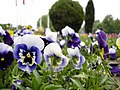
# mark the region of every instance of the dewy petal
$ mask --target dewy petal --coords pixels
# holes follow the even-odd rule
[[[19,52],[20,54],[20,49],[27,51],[27,46],[24,44],[19,44],[15,46],[14,49],[14,56],[16,59],[20,59]]]

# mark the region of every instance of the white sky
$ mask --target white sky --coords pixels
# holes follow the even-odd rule
[[[10,23],[14,25],[15,27],[18,24],[27,25],[31,25],[35,28],[36,28],[36,24],[38,19],[43,15],[49,14],[48,13],[48,11],[51,7],[57,0],[25,0],[25,5],[22,4],[22,2],[23,0],[17,0],[18,2],[17,1],[17,5],[18,3],[17,8],[15,2],[16,0],[4,0],[0,0],[0,23]],[[93,0],[94,5],[95,9],[95,19],[98,20],[102,21],[106,15],[110,14],[115,18],[113,19],[119,18],[120,20],[120,0]],[[75,1],[79,1],[84,10],[85,10],[85,8],[87,4],[88,0],[73,0]]]

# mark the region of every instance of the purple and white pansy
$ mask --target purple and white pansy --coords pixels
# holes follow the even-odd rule
[[[6,44],[2,43],[0,43],[0,70],[4,70],[9,66],[11,65],[14,60],[13,51],[12,47]]]
[[[13,43],[13,40],[11,36],[10,35],[7,30],[3,30],[1,26],[0,29],[0,36],[4,37],[2,38],[3,40],[2,41],[6,44],[10,45],[10,47]]]
[[[108,53],[109,51],[108,47],[107,40],[108,39],[106,33],[103,31],[99,29],[96,31],[96,34],[98,42],[100,49],[104,48],[104,53]]]
[[[68,48],[72,48],[79,47],[81,41],[79,36],[77,32],[76,34],[75,31],[71,28],[67,26],[61,30],[62,32],[62,36],[65,37],[66,37],[67,44]]]
[[[44,47],[44,43],[42,39],[37,36],[33,35],[26,34],[28,35],[25,35],[16,39],[15,39],[14,43],[15,41],[14,52],[14,56],[17,60],[18,62],[18,66],[20,69],[29,73],[33,71],[36,67],[36,65],[40,63],[42,60],[42,55],[41,51],[42,51]]]
[[[67,66],[69,61],[67,57],[62,54],[62,51],[58,43],[51,43],[47,45],[44,50],[44,58],[48,66],[48,68],[54,72],[58,72],[62,70]]]
[[[75,49],[71,48],[68,48],[67,51],[72,60],[72,64],[75,69],[81,69],[82,68],[82,64],[85,62],[85,58],[80,52],[78,47],[73,48]]]

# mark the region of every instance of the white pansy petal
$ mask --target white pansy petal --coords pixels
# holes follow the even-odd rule
[[[2,43],[0,43],[0,49],[1,53],[7,51],[5,52],[12,51],[13,51],[12,47],[9,46],[9,45]]]
[[[46,34],[46,38],[51,40],[55,42],[57,41],[57,32],[50,32]]]
[[[113,54],[116,53],[116,49],[112,48],[109,49],[109,54]]]
[[[27,35],[22,36],[22,43],[27,45],[28,49],[29,49],[33,46],[37,47],[40,51],[41,50],[44,48],[44,41],[40,38],[38,36],[32,35],[27,34]]]
[[[71,28],[68,26],[65,27],[67,28],[69,35],[70,33],[70,35],[75,33],[75,31]]]
[[[72,48],[68,48],[67,51],[70,56],[75,56],[75,54],[76,54],[74,49]]]
[[[81,40],[80,46],[85,46],[85,43],[82,41]]]
[[[102,30],[99,29],[97,29],[95,33],[98,33]]]
[[[67,36],[68,34],[68,30],[64,28],[62,30],[62,36]]]
[[[48,55],[55,54],[57,56],[61,56],[63,54],[61,53],[62,51],[58,43],[51,43],[47,45],[44,50],[44,54]]]
[[[80,57],[80,55],[79,48],[77,47],[73,48],[75,49],[71,48],[68,48],[67,51],[70,56],[75,56]]]
[[[62,46],[65,44],[65,40],[61,40],[60,43],[61,47]]]
[[[14,45],[16,45],[22,43],[22,39],[21,36],[18,36],[14,38]]]

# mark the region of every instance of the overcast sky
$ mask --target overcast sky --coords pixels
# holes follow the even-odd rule
[[[16,0],[0,0],[0,23],[10,23],[14,25],[15,27],[17,24],[28,25],[32,25],[35,29],[36,27],[36,23],[40,16],[44,15],[48,14],[48,11],[51,7],[57,0],[25,0],[25,4],[24,6],[22,0],[17,0],[17,7],[16,4]],[[119,18],[120,20],[120,0],[93,0],[94,5],[95,9],[95,19],[98,20],[102,21],[106,15],[110,14],[115,18],[113,19]],[[75,1],[79,1],[79,2],[85,11],[85,8],[87,4],[88,0],[73,0]]]

